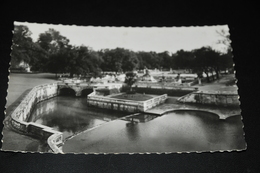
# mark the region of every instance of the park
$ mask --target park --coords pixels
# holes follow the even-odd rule
[[[171,54],[167,51],[159,53],[142,51],[138,52],[123,48],[107,49],[96,51],[85,46],[71,46],[67,38],[54,29],[50,29],[44,33],[40,34],[37,43],[31,39],[28,26],[15,26],[7,101],[3,133],[3,150],[16,151],[63,153],[139,153],[194,152],[241,150],[245,149],[243,126],[238,93],[230,46],[225,53],[216,51],[210,47],[203,47],[189,51],[180,50]]]

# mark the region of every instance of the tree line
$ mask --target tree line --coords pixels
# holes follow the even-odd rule
[[[123,48],[108,49],[104,49],[96,51],[89,47],[83,45],[79,46],[74,46],[69,43],[69,39],[62,35],[56,30],[52,29],[40,34],[36,42],[31,39],[31,32],[27,26],[17,25],[14,28],[13,37],[11,68],[23,61],[29,64],[32,71],[48,72],[55,73],[69,73],[71,77],[75,74],[79,74],[84,75],[91,74],[94,76],[100,76],[103,71],[112,71],[117,73],[137,70],[141,70],[146,68],[151,69],[167,70],[172,69],[187,69],[201,77],[203,72],[209,77],[209,74],[214,72],[218,78],[221,70],[233,68],[233,63],[231,50],[230,46],[227,53],[222,53],[215,50],[210,47],[204,47],[190,51],[180,50],[170,55],[170,53],[166,51],[159,53],[151,51],[149,52],[141,51],[135,52],[131,50]]]

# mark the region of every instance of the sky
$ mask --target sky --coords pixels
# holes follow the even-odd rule
[[[15,22],[14,25],[26,25],[32,33],[31,37],[35,42],[38,38],[40,33],[44,33],[46,31],[50,28],[52,28],[60,32],[61,35],[66,37],[70,40],[70,44],[77,46],[84,45],[90,47],[95,50],[108,49],[113,49],[119,47],[129,49],[135,51],[149,51],[160,52],[167,51],[170,53],[174,53],[181,49],[189,51],[195,49],[200,48],[204,46],[210,46],[214,49],[220,51],[224,51],[226,46],[217,43],[218,40],[223,39],[215,32],[224,29],[228,33],[229,30],[227,25],[206,26],[202,27],[132,27],[101,27],[87,26],[65,25],[39,24],[35,23],[19,22]]]

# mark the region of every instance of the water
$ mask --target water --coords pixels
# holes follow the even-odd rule
[[[118,120],[119,117],[123,117],[128,114],[87,107],[87,98],[66,97],[64,96],[51,99],[38,104],[31,117],[30,121],[49,126],[64,133],[65,143],[62,150],[66,153],[105,153],[151,152],[169,152],[192,151],[214,151],[223,150],[244,149],[245,145],[242,120],[240,116],[231,117],[225,120],[220,120],[217,115],[205,112],[187,111],[182,111],[172,112],[159,117],[143,114],[125,118]],[[100,125],[99,127],[91,130],[88,129]]]
[[[35,108],[30,117],[29,121],[48,126],[58,131],[63,132],[63,137],[65,139],[80,132],[91,128],[101,124],[123,116],[128,115],[125,113],[115,112],[109,113],[109,111],[93,108],[87,106],[87,98],[80,98],[64,96],[59,96],[43,102],[39,103]]]
[[[82,152],[87,153],[130,153],[159,152],[184,152],[229,150],[238,149],[245,149],[245,144],[242,127],[241,118],[240,116],[233,117],[225,121],[219,120],[217,116],[211,114],[200,112],[173,112],[144,123],[132,123],[121,120],[117,120],[90,131],[81,134],[65,142],[62,150],[67,153],[78,153]]]

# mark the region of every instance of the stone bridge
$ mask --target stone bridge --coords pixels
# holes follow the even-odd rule
[[[77,96],[81,96],[83,90],[86,89],[92,89],[96,86],[93,85],[85,84],[80,83],[82,84],[70,83],[59,83],[57,84],[58,88],[58,96],[60,93],[61,89],[67,88],[71,89],[75,91],[75,95]]]
[[[57,95],[59,95],[61,90],[65,88],[67,88],[71,89],[75,91],[75,95],[77,96],[81,96],[82,95],[82,91],[86,89],[90,89],[92,93],[94,87],[95,88],[105,88],[110,89],[115,88],[119,89],[122,88],[122,83],[108,83],[104,84],[96,83],[69,83],[59,82],[61,83],[57,83]]]

